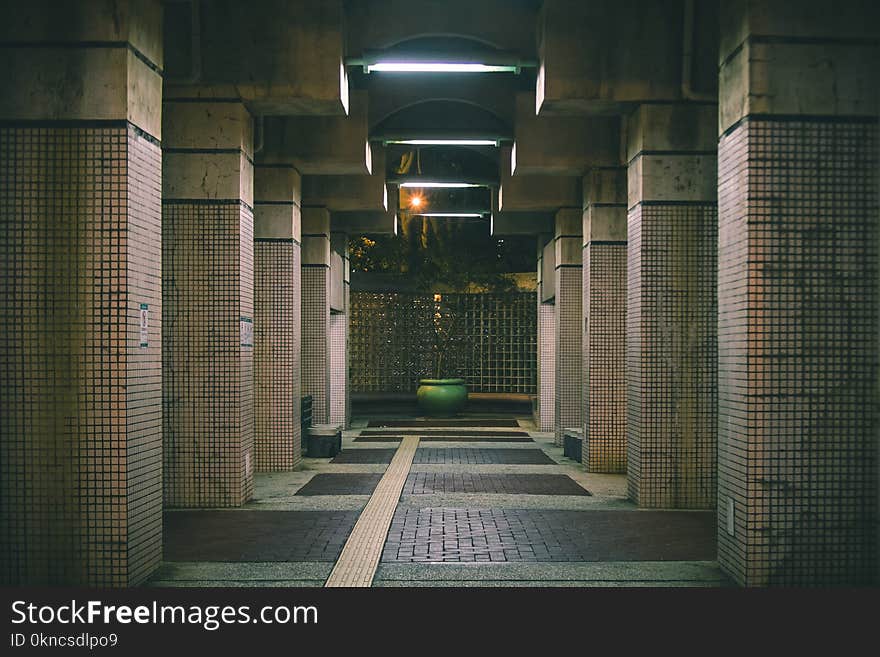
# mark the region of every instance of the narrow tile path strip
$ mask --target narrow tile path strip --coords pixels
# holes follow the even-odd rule
[[[407,436],[402,441],[393,457],[389,466],[357,521],[345,545],[339,558],[325,583],[325,587],[370,587],[380,559],[386,538],[419,443],[419,438],[415,436]]]

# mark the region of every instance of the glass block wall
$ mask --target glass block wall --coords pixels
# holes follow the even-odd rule
[[[459,293],[438,295],[389,292],[353,292],[351,296],[350,368],[352,392],[415,392],[420,378],[439,376],[464,378],[472,392],[513,393],[534,394],[536,389],[536,363],[537,325],[535,292],[469,294]],[[438,355],[441,359],[439,371],[437,367]]]

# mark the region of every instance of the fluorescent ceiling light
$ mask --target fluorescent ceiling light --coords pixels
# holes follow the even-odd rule
[[[380,62],[365,65],[367,72],[419,72],[474,73],[505,72],[518,72],[519,67],[515,65],[490,65],[478,63],[432,62]]]
[[[399,187],[410,188],[467,188],[484,187],[485,185],[475,183],[459,182],[419,181],[417,182],[410,181],[400,183]]]
[[[409,139],[407,140],[388,140],[388,144],[419,145],[437,145],[460,146],[498,146],[497,140],[479,139]]]
[[[483,215],[480,213],[456,213],[418,213],[417,217],[418,216],[431,217],[444,217],[477,218],[481,218]]]

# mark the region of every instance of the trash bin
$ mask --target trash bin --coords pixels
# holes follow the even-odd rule
[[[307,456],[314,458],[324,458],[333,457],[341,451],[341,447],[342,431],[340,425],[324,424],[320,424],[309,427],[307,431]]]
[[[582,446],[583,442],[582,433],[579,429],[571,428],[564,429],[564,440],[563,447],[565,456],[578,462],[582,462]]]
[[[300,448],[303,455],[307,453],[308,448],[307,443],[308,430],[311,426],[312,422],[312,417],[313,397],[310,395],[306,395],[301,398],[301,444]]]

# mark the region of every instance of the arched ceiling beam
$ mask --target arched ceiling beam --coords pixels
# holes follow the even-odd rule
[[[474,40],[496,49],[512,51],[529,58],[535,58],[535,30],[537,11],[541,3],[537,0],[493,0],[477,3],[466,0],[430,0],[414,3],[410,0],[349,0],[345,3],[347,23],[347,54],[357,56],[365,51],[391,48],[415,37],[455,36]]]

